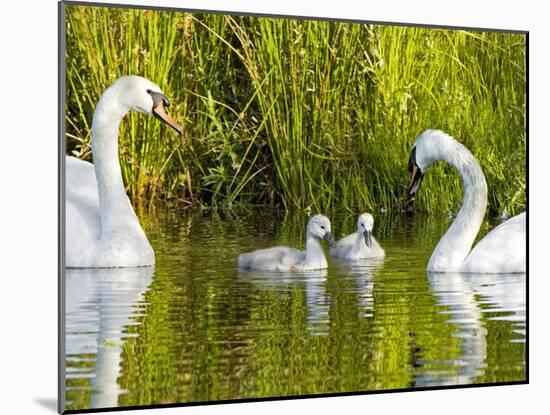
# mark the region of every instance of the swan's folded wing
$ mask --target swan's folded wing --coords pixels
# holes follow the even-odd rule
[[[337,241],[336,246],[330,249],[330,255],[334,256],[339,257],[345,256],[348,252],[353,246],[357,237],[357,233],[353,233],[348,235]]]
[[[371,254],[370,258],[371,257],[376,258],[385,256],[385,251],[381,246],[379,242],[373,237],[372,238],[372,246],[370,250]]]
[[[94,204],[98,205],[98,190],[94,167],[91,163],[70,156],[66,158],[65,186],[66,200],[76,200],[83,201],[90,204]]]
[[[499,225],[486,235],[482,240],[478,242],[469,255],[464,264],[463,271],[468,272],[491,273],[509,273],[526,272],[526,214],[522,213]]]
[[[352,251],[354,247],[357,236],[358,234],[354,233],[345,237],[338,241],[336,247],[330,249],[330,255],[343,259],[360,259],[371,258],[384,257],[385,253],[383,249],[375,238],[372,236],[372,248],[367,248],[365,244],[358,253]]]
[[[279,271],[288,270],[296,263],[303,259],[304,255],[302,251],[293,248],[285,247],[274,247],[272,248],[262,249],[248,253],[241,254],[238,258],[238,264],[239,268],[257,270],[264,270]]]
[[[94,168],[92,164],[72,157],[66,157],[65,215],[66,265],[71,267],[82,266],[88,262],[88,255],[100,235],[100,223],[98,193]]]

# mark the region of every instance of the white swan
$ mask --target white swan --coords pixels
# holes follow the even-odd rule
[[[335,247],[330,250],[330,255],[343,259],[355,260],[362,259],[383,257],[385,253],[381,246],[371,234],[374,222],[373,216],[369,213],[363,213],[358,217],[357,226],[357,232],[347,236],[338,241]]]
[[[327,261],[318,239],[325,239],[332,246],[335,244],[331,233],[331,225],[329,219],[321,214],[317,214],[310,219],[307,226],[306,245],[306,250],[304,251],[288,247],[281,246],[258,250],[248,253],[239,254],[238,263],[239,268],[244,269],[274,271],[283,271],[298,270],[302,271],[324,269],[328,267]]]
[[[488,234],[471,250],[472,246],[484,217],[487,203],[487,186],[483,172],[471,152],[453,138],[437,130],[427,130],[416,139],[410,155],[408,168],[412,175],[412,180],[408,190],[410,199],[414,199],[424,174],[433,161],[443,160],[455,167],[461,175],[464,195],[463,203],[453,223],[439,242],[433,252],[426,270],[434,272],[499,273],[524,273],[526,269],[526,216],[524,212],[499,225]]]
[[[71,157],[66,157],[66,267],[72,268],[148,266],[154,264],[154,253],[142,229],[125,192],[118,156],[118,132],[120,122],[127,112],[133,110],[152,115],[166,123],[181,134],[182,128],[166,111],[169,103],[158,86],[143,78],[134,75],[121,78],[107,88],[99,100],[93,116],[91,144],[94,164]]]

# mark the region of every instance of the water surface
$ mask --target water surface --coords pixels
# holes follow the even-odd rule
[[[264,209],[237,217],[164,210],[141,220],[156,252],[156,267],[108,270],[67,270],[66,363],[66,396],[69,409],[76,409],[343,392],[518,381],[525,380],[526,364],[525,323],[526,275],[427,274],[425,268],[434,245],[448,226],[450,218],[376,215],[374,235],[386,250],[385,260],[345,264],[329,258],[329,270],[305,273],[242,272],[235,267],[238,253],[279,244],[303,247],[306,216],[299,214],[284,216]],[[331,217],[335,238],[354,231],[356,218],[352,216]],[[486,223],[481,232],[487,232],[492,226]]]

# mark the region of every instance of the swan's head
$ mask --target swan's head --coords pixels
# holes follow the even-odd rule
[[[315,237],[321,239],[325,239],[331,247],[335,247],[335,243],[331,231],[331,225],[329,220],[326,216],[319,214],[315,215],[309,220],[307,228],[307,234]]]
[[[181,134],[183,130],[177,121],[168,113],[169,101],[160,88],[152,82],[142,77],[136,76],[125,76],[120,78],[107,89],[106,94],[109,90],[114,92],[118,101],[120,106],[126,110],[131,110],[141,112],[155,117],[168,125]]]
[[[358,233],[362,235],[364,239],[366,246],[370,248],[372,245],[372,238],[371,234],[374,222],[373,216],[369,213],[362,213],[358,218],[357,225],[357,229]]]
[[[410,154],[408,164],[408,170],[411,174],[412,179],[408,189],[408,195],[413,200],[419,188],[423,177],[430,165],[441,158],[442,148],[456,141],[451,137],[439,130],[426,130],[416,138]]]

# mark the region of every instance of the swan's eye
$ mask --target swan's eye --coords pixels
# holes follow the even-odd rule
[[[321,226],[321,229],[325,230],[325,226]]]
[[[362,227],[364,227],[364,224],[361,224]]]

